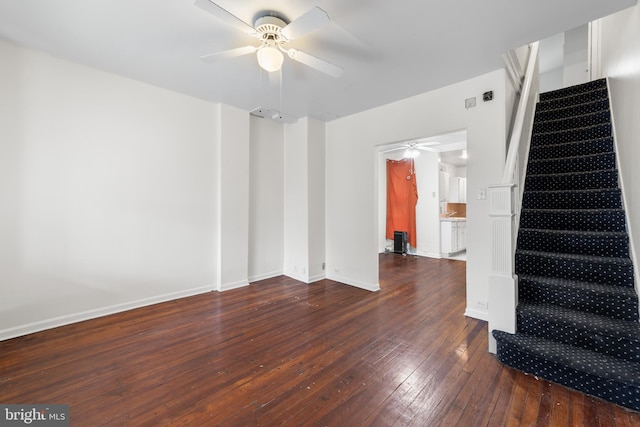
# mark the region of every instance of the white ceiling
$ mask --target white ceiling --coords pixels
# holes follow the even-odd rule
[[[255,43],[253,39],[193,5],[192,0],[0,0],[0,37],[93,67],[214,102],[221,102],[248,110],[264,107],[294,118],[308,116],[326,121],[368,109],[493,71],[503,66],[501,54],[508,50],[561,32],[635,4],[638,0],[464,0],[454,1],[408,0],[392,2],[387,0],[352,1],[338,0],[217,0],[218,4],[251,25],[263,11],[273,11],[291,21],[314,6],[319,6],[329,14],[332,23],[289,44],[294,47],[342,67],[345,73],[337,80],[285,57],[281,84],[259,68],[254,54],[211,64],[198,60],[202,55]]]

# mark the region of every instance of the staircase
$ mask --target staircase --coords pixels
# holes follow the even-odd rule
[[[542,94],[536,109],[515,258],[515,268],[518,280],[517,334],[511,334],[496,330],[492,332],[497,341],[497,357],[502,363],[523,371],[640,412],[640,329],[637,294],[634,288],[634,270],[629,254],[629,245],[615,156],[606,79]]]

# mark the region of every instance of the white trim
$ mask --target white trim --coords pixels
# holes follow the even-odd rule
[[[308,282],[309,284],[312,283],[322,280],[326,278],[326,274],[325,273],[321,273],[316,275],[308,277]]]
[[[156,296],[94,309],[52,318],[30,323],[6,329],[0,330],[0,341],[9,339],[41,331],[97,318],[119,313],[134,309],[183,298],[215,291],[215,285],[210,285],[182,291],[168,293]]]
[[[590,81],[596,80],[602,78],[601,31],[601,18],[588,23],[588,56],[589,78]]]
[[[327,279],[332,280],[347,285],[374,292],[380,291],[380,287],[379,283],[373,284],[374,285],[368,284],[347,278],[343,276],[337,275],[327,275]]]
[[[241,280],[239,281],[222,284],[220,284],[219,289],[221,292],[236,289],[243,287],[249,286],[249,282],[246,280]]]
[[[248,277],[248,281],[251,283],[269,279],[283,275],[283,271],[282,270],[278,270],[273,272],[260,274]]]
[[[467,307],[464,314],[465,316],[469,317],[488,322],[488,318],[489,316],[487,311],[485,310],[480,310],[473,308],[469,308]]]
[[[431,258],[442,259],[443,257],[441,253],[432,253],[428,252],[418,251],[417,254],[419,256]]]

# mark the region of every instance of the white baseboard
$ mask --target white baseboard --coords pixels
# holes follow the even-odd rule
[[[333,280],[344,284],[366,290],[373,292],[379,291],[380,289],[379,283],[373,284],[369,284],[353,280],[343,276],[333,274],[331,275],[327,275],[327,279]]]
[[[9,339],[45,330],[105,316],[159,303],[205,293],[215,291],[215,285],[203,286],[205,287],[194,288],[182,291],[168,293],[156,296],[94,309],[66,315],[43,320],[5,329],[0,330],[0,341]]]
[[[326,274],[324,273],[320,273],[322,274],[319,274],[312,276],[309,277],[309,282],[307,283],[313,283],[322,280],[326,278]]]
[[[269,279],[283,275],[283,271],[282,270],[278,270],[273,272],[261,274],[249,277],[248,279],[249,283],[251,283],[263,280]]]
[[[467,308],[465,311],[464,315],[468,317],[474,318],[480,320],[487,321],[488,323],[489,318],[488,311],[484,310],[480,310],[471,308]]]
[[[221,291],[226,291],[243,287],[248,286],[249,284],[248,280],[242,280],[240,281],[233,282],[222,284],[221,283],[220,290]]]

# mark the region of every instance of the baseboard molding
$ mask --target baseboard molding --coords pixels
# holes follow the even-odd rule
[[[417,254],[419,256],[426,257],[430,258],[441,259],[442,257],[440,253],[434,253],[418,251]]]
[[[156,296],[123,303],[80,312],[26,324],[6,329],[0,330],[0,341],[22,336],[41,331],[101,317],[151,305],[205,293],[215,291],[215,285],[210,285],[181,291],[168,293]]]
[[[310,276],[309,279],[308,283],[313,283],[327,278],[325,273],[321,273],[313,276]]]
[[[222,284],[220,286],[220,291],[222,292],[235,289],[241,288],[249,285],[249,283],[248,279],[244,280],[233,282]]]
[[[464,315],[468,317],[474,318],[480,320],[488,322],[489,318],[488,311],[484,310],[480,310],[468,308],[465,311]]]
[[[373,292],[380,291],[379,283],[373,284],[368,284],[350,279],[346,277],[338,275],[327,275],[327,279],[333,280],[340,283],[355,287]]]
[[[278,270],[270,273],[266,273],[253,276],[249,277],[248,279],[249,283],[251,283],[269,279],[283,275],[283,271],[282,270]]]

